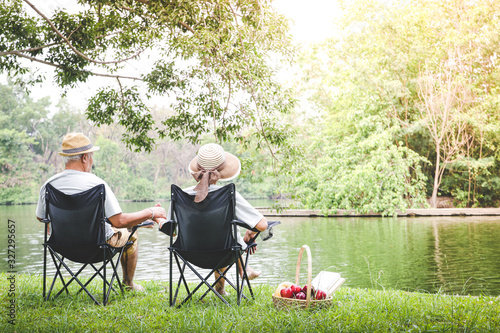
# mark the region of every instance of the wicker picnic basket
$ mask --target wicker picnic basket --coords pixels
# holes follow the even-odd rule
[[[311,295],[308,291],[306,300],[290,298],[286,298],[279,296],[272,295],[273,302],[276,308],[282,309],[305,308],[315,308],[326,307],[331,306],[332,302],[332,298],[331,296],[326,299],[321,300],[317,300],[311,299]],[[310,249],[307,245],[303,245],[300,250],[296,267],[295,284],[299,285],[300,266],[301,266],[302,255],[305,249],[307,255],[308,270],[307,281],[307,286],[308,290],[311,290],[312,280],[312,262]]]

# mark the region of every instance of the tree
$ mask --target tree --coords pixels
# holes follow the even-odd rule
[[[278,145],[289,132],[273,125],[275,113],[287,113],[294,102],[274,79],[276,58],[288,58],[291,54],[286,20],[275,12],[269,0],[168,1],[134,0],[107,1],[103,0],[90,0],[78,1],[80,10],[73,14],[63,10],[56,10],[50,18],[40,11],[34,0],[7,0],[0,3],[0,71],[7,73],[20,83],[29,84],[44,81],[41,75],[26,79],[31,70],[22,59],[28,59],[32,65],[47,66],[54,68],[56,83],[64,89],[86,83],[91,76],[113,79],[116,85],[102,88],[90,100],[86,111],[87,117],[98,125],[116,122],[124,126],[123,139],[129,148],[149,151],[153,150],[155,139],[151,132],[157,132],[159,137],[169,137],[176,140],[184,138],[195,144],[203,134],[210,133],[219,142],[235,137],[245,140],[240,131],[249,126],[256,129],[253,135],[271,147]],[[177,113],[161,121],[165,129],[155,123],[143,99],[151,94],[167,95],[173,98],[171,107]],[[135,76],[127,74],[126,63],[135,60],[145,72]],[[143,63],[148,52],[160,57],[148,71]],[[137,82],[144,83],[148,93],[143,97]],[[28,9],[36,14],[28,14]]]
[[[362,114],[348,116],[352,119],[321,115],[332,121],[322,125],[326,128],[314,127],[315,132],[309,134],[310,140],[304,140],[306,153],[300,164],[291,170],[294,176],[294,180],[289,189],[300,201],[305,208],[319,209],[326,213],[334,212],[339,209],[355,210],[360,213],[380,212],[384,215],[396,215],[399,210],[404,211],[409,208],[422,207],[425,203],[425,177],[420,166],[426,161],[413,151],[403,146],[401,141],[398,146],[393,142],[394,134],[381,117]],[[340,134],[346,128],[350,129],[350,133]]]
[[[337,23],[337,36],[305,52],[302,64],[304,80],[299,85],[300,91],[307,96],[320,115],[307,134],[313,137],[319,135],[323,142],[309,148],[319,155],[331,150],[339,151],[338,145],[345,145],[348,137],[365,140],[387,131],[395,147],[404,147],[422,156],[421,169],[428,180],[426,184],[427,195],[431,196],[437,167],[441,174],[440,195],[454,195],[458,205],[495,206],[500,198],[499,179],[496,175],[500,169],[498,157],[500,116],[498,45],[500,33],[499,2],[486,0],[473,1],[435,1],[431,0],[385,1],[360,0],[342,2],[344,16]],[[449,97],[456,95],[452,106],[448,139],[443,139],[438,147],[426,124],[430,124],[422,103],[425,98],[424,80],[435,93],[450,91]],[[448,163],[442,164],[443,148],[449,145],[457,149],[449,151]],[[342,149],[341,160],[348,159],[356,150]],[[450,89],[437,83],[446,83],[445,74],[453,69],[449,79]],[[437,126],[445,124],[440,119]],[[467,202],[471,192],[472,202]],[[434,114],[439,111],[437,103]],[[318,164],[324,161],[312,160]],[[362,159],[360,164],[370,160]],[[457,54],[450,54],[449,49]]]
[[[443,174],[447,165],[455,161],[460,154],[471,140],[468,112],[476,102],[467,82],[463,82],[457,70],[460,66],[460,57],[452,56],[447,61],[443,72],[437,73],[421,73],[418,78],[419,95],[421,103],[417,104],[423,116],[425,123],[434,142],[436,157],[433,189],[431,199],[431,206],[436,208],[438,189],[441,183]]]
[[[21,91],[17,90],[11,85],[5,86],[0,84],[0,204],[8,204],[26,202],[35,199],[35,193],[34,186],[37,182],[39,173],[35,171],[39,165],[34,161],[35,154],[32,148],[36,143],[35,138],[29,135],[27,130],[31,128],[33,124],[32,119],[33,115],[44,114],[46,110],[43,103],[35,103]],[[21,119],[25,120],[22,122],[17,122]]]

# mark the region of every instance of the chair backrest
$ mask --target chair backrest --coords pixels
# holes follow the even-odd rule
[[[71,195],[67,195],[55,188],[50,183],[46,185],[46,218],[51,221],[51,234],[48,243],[55,246],[72,248],[97,246],[105,242],[105,231],[104,227],[105,215],[104,211],[105,195],[105,188],[103,184],[99,185],[80,193]]]
[[[177,237],[174,247],[187,251],[214,251],[230,249],[235,242],[232,232],[231,221],[235,219],[235,188],[234,184],[228,184],[222,188],[209,192],[206,198],[200,203],[194,203],[195,196],[188,194],[176,185],[171,185],[171,205],[172,217],[177,223]]]

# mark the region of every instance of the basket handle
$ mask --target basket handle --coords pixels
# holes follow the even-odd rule
[[[307,284],[306,303],[306,308],[308,308],[310,304],[311,299],[312,287],[312,261],[310,249],[307,245],[303,245],[300,250],[297,263],[296,269],[295,284],[299,286],[299,280],[301,261],[304,250],[306,250],[307,254],[308,272],[307,280]]]

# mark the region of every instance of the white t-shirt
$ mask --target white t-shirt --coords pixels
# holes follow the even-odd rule
[[[106,182],[95,175],[91,173],[74,170],[66,170],[53,176],[47,180],[40,190],[39,199],[36,211],[36,216],[40,218],[45,218],[45,190],[46,184],[51,183],[53,187],[68,195],[77,194],[104,183],[106,196],[105,201],[105,213],[106,219],[122,212],[121,208],[114,194]],[[106,240],[113,236],[114,232],[109,223],[106,223]]]
[[[236,198],[235,209],[236,218],[240,221],[248,225],[250,228],[254,228],[260,221],[264,216],[259,212],[249,203],[236,191],[235,198]],[[196,195],[196,191],[193,189],[197,186],[193,186],[182,190],[190,195]],[[238,232],[238,242],[242,247],[243,251],[247,246],[240,234]],[[209,185],[209,192],[222,188],[222,186],[216,185]],[[171,220],[171,208],[170,206],[167,215],[167,220]]]

